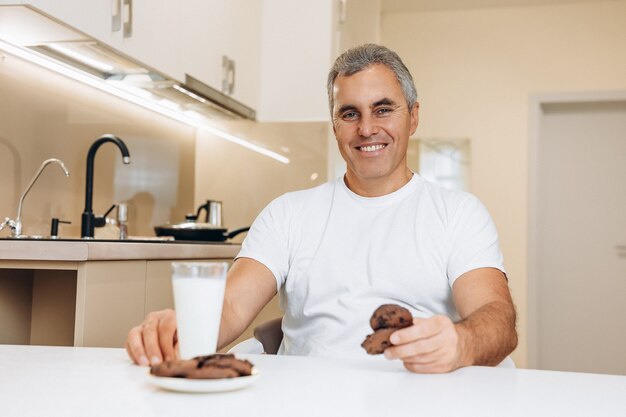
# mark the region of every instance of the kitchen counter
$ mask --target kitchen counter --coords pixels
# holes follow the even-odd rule
[[[495,417],[510,416],[623,417],[626,413],[626,376],[482,367],[467,367],[448,374],[414,374],[404,370],[400,361],[389,361],[381,357],[353,357],[340,360],[297,356],[263,355],[242,355],[255,365],[259,373],[253,384],[238,391],[218,393],[194,394],[164,391],[148,383],[147,369],[133,365],[123,349],[100,349],[23,346],[0,346],[0,401],[3,415],[28,417],[51,416],[114,416],[118,417],[191,415],[304,417],[313,416],[466,416]]]
[[[67,240],[19,239],[0,239],[0,260],[59,261],[125,260],[174,259],[232,259],[240,251],[240,245],[221,242],[192,242],[131,240],[127,241]]]
[[[171,262],[176,261],[210,261],[231,262],[241,247],[237,244],[202,242],[124,241],[16,239],[0,239],[0,299],[5,300],[0,305],[0,344],[25,344],[102,347],[122,347],[129,329],[140,323],[148,312],[174,307],[171,282]]]

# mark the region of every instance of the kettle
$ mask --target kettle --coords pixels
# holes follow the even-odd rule
[[[197,222],[198,219],[202,210],[205,210],[205,219],[204,223],[208,225],[213,227],[218,228],[222,227],[222,202],[214,200],[207,200],[206,203],[198,207],[196,214],[190,214],[186,215],[186,221],[193,221]]]

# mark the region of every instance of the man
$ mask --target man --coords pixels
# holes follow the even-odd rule
[[[220,333],[219,346],[225,346],[241,334],[266,303],[279,291],[284,312],[283,327],[284,336],[279,353],[322,356],[365,355],[359,344],[369,332],[369,316],[380,304],[395,303],[408,308],[415,317],[413,325],[391,334],[392,346],[385,351],[386,358],[402,360],[406,368],[415,372],[447,372],[467,365],[497,365],[516,347],[515,314],[504,272],[495,227],[485,208],[470,194],[444,189],[421,178],[409,170],[406,159],[408,140],[418,126],[418,105],[412,77],[398,56],[384,47],[368,44],[347,51],[338,58],[329,74],[328,91],[334,131],[341,154],[348,166],[345,176],[315,188],[287,194],[271,202],[254,222],[228,275]],[[172,309],[149,314],[144,322],[130,331],[127,342],[128,355],[137,363],[145,365],[174,357],[175,316]]]

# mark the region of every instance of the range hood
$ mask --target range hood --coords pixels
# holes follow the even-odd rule
[[[28,5],[0,6],[0,39],[8,44],[77,70],[127,92],[150,100],[169,109],[193,115],[199,115],[214,119],[256,119],[256,113],[253,109],[186,74],[184,82],[174,79],[108,46]]]

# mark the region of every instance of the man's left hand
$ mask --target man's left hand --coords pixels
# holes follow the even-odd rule
[[[408,370],[418,373],[443,373],[452,371],[462,366],[461,353],[461,338],[455,325],[449,317],[442,315],[436,315],[426,319],[414,317],[413,325],[395,332],[391,335],[390,340],[394,346],[387,348],[384,353],[387,359],[401,359]]]

